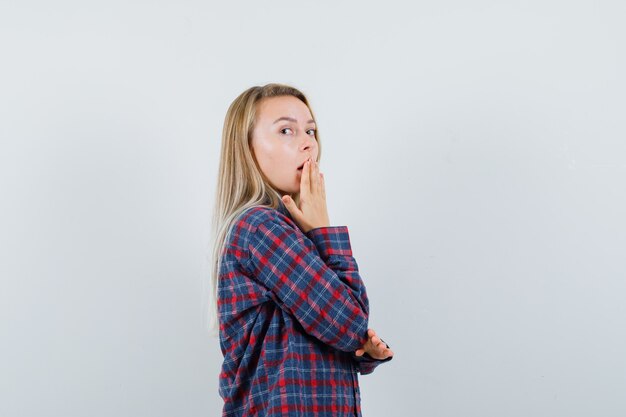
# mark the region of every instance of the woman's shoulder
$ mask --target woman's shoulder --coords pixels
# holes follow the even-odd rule
[[[235,222],[237,224],[243,224],[251,226],[257,226],[262,223],[269,220],[273,220],[279,217],[280,212],[276,209],[268,206],[259,205],[257,206],[253,206],[246,209],[238,216]]]
[[[284,208],[285,207],[274,208],[267,206],[259,205],[250,207],[242,211],[233,222],[233,235],[239,240],[246,239],[258,229],[259,225],[268,222],[274,223],[285,228],[293,228],[295,225]]]

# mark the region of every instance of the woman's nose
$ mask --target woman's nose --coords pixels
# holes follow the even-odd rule
[[[317,141],[315,137],[308,134],[305,134],[305,136],[302,141],[302,145],[301,146],[303,150],[309,149],[314,147],[317,143]]]

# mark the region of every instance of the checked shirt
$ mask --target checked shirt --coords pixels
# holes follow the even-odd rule
[[[261,206],[249,208],[236,219],[225,247],[218,281],[218,303],[220,346],[224,359],[219,376],[219,393],[224,401],[222,416],[290,416],[294,417],[361,416],[360,392],[357,373],[364,375],[372,373],[375,367],[392,359],[376,360],[366,354],[359,358],[353,354],[367,341],[369,307],[366,289],[353,256],[347,226],[318,227],[303,234],[282,202],[278,209]]]

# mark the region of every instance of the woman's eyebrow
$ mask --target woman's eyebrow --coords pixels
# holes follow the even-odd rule
[[[297,122],[298,121],[294,118],[288,117],[281,117],[279,118],[272,123],[274,124],[282,120],[285,120],[293,122]],[[314,123],[316,122],[312,119],[311,119],[306,123]]]

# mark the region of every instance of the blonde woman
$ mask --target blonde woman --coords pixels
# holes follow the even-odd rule
[[[247,89],[231,103],[224,122],[214,222],[215,240],[212,277],[214,328],[218,321],[220,345],[224,358],[219,378],[219,393],[224,401],[222,416],[361,416],[360,392],[357,373],[363,375],[372,373],[375,367],[392,359],[393,351],[368,327],[369,305],[366,290],[352,253],[347,226],[331,226],[327,212],[324,177],[319,168],[321,149],[315,118],[305,95],[295,87],[273,83]]]

